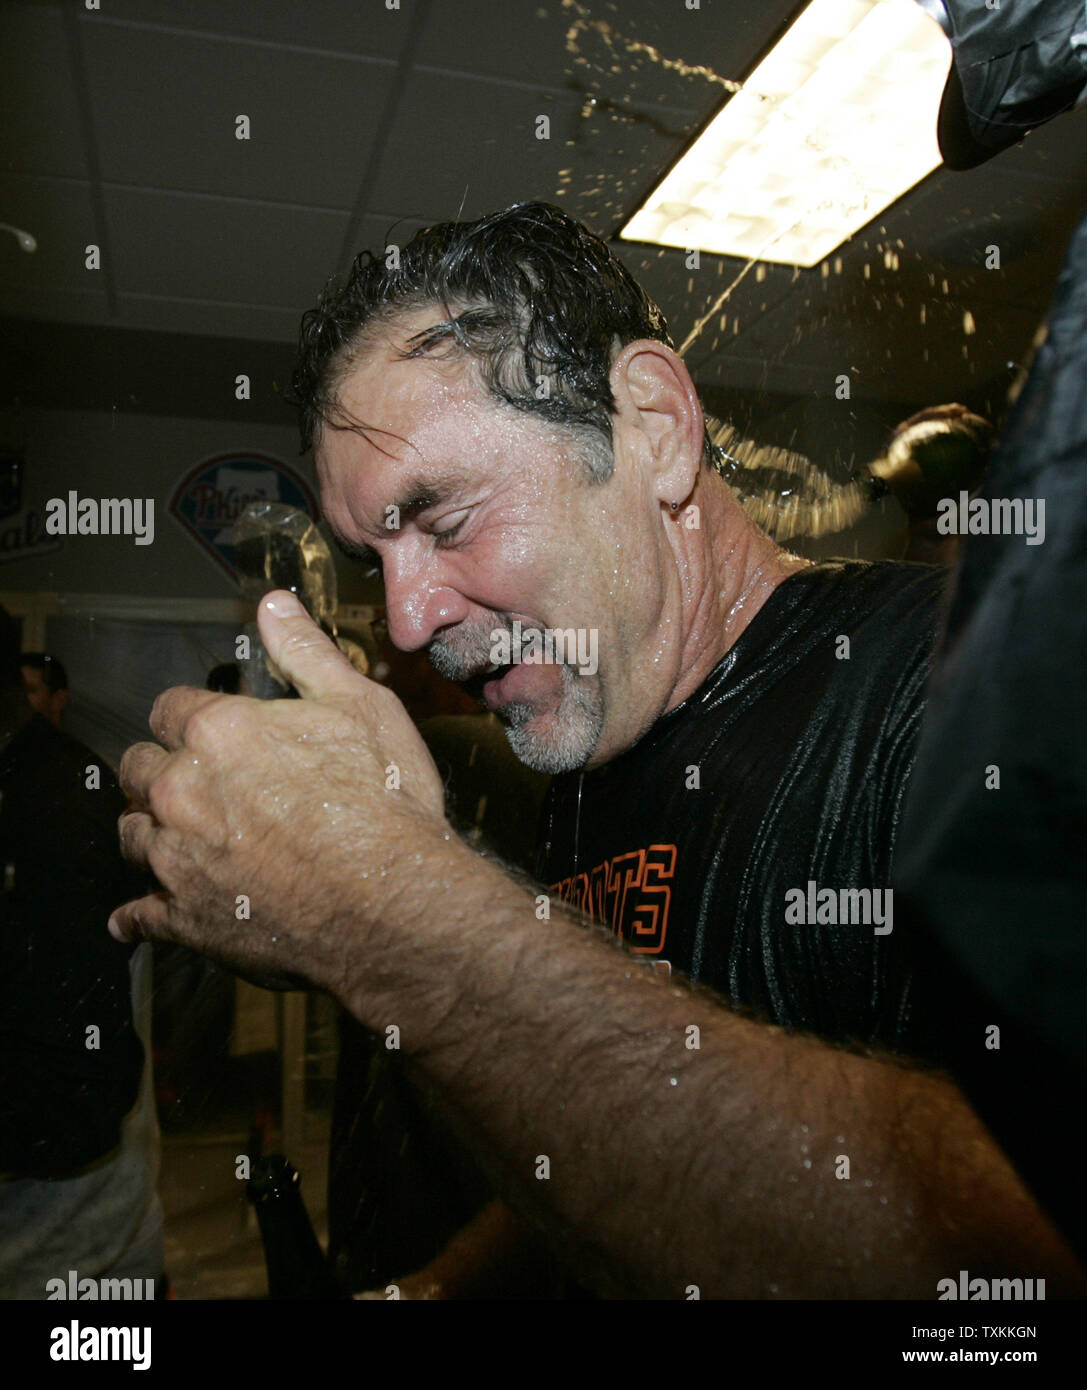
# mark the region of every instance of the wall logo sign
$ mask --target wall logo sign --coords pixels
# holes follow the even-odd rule
[[[183,478],[170,500],[170,512],[183,527],[234,581],[238,581],[232,535],[234,523],[247,505],[256,501],[280,502],[301,509],[315,520],[319,519],[318,504],[309,483],[291,467],[272,457],[254,453],[220,455],[201,463]]]
[[[44,510],[34,506],[23,507],[23,483],[24,461],[20,454],[7,450],[0,450],[0,563],[24,559],[60,549],[64,542],[46,531]]]

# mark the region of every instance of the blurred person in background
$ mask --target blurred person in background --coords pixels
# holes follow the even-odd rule
[[[68,680],[66,670],[60,661],[45,652],[22,652],[19,659],[26,696],[33,710],[58,727],[69,700]]]
[[[138,890],[144,880],[127,869],[116,847],[116,822],[126,803],[104,760],[58,728],[59,709],[29,704],[21,677],[15,623],[0,608],[0,1052],[0,1298],[45,1299],[50,1280],[77,1278],[150,1280],[160,1288],[164,1269],[162,1208],[156,1190],[159,1144],[148,1063],[150,946],[132,951],[111,941],[103,929],[117,893]],[[47,671],[63,671],[56,659],[44,658]]]
[[[961,492],[972,493],[982,481],[995,441],[995,431],[989,421],[957,403],[926,408],[897,425],[884,455],[868,465],[867,472],[885,486],[906,512],[909,523],[906,548],[902,558],[907,561],[951,566],[959,552],[960,537],[942,530],[937,508],[944,499],[958,499]]]

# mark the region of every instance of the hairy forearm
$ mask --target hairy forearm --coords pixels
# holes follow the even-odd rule
[[[936,1296],[937,1281],[966,1268],[973,1274],[1049,1278],[1051,1294],[1076,1287],[1075,1264],[953,1083],[886,1059],[857,1055],[741,1017],[711,997],[659,976],[551,903],[551,921],[537,921],[535,895],[457,841],[436,836],[422,844],[424,872],[394,874],[384,917],[357,957],[346,944],[344,1002],[370,1028],[399,1027],[401,1047],[425,1072],[487,1155],[501,1195],[536,1220],[578,1279],[602,1292],[682,1297],[695,1285],[701,1296]]]

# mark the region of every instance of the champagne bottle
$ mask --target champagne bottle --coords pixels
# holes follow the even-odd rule
[[[299,1173],[283,1155],[268,1155],[255,1160],[246,1189],[247,1198],[255,1207],[263,1243],[268,1279],[268,1297],[274,1300],[322,1300],[346,1297],[337,1284],[329,1267],[302,1199]]]

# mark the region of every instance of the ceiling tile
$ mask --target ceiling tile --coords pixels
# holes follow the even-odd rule
[[[103,179],[119,183],[275,200],[329,208],[352,207],[394,70],[391,66],[356,59],[327,57],[126,27],[86,25],[87,68]],[[249,116],[250,139],[235,138],[235,117]]]
[[[5,169],[86,179],[85,133],[82,128],[74,87],[63,20],[58,6],[7,4],[0,8],[0,49],[7,57],[0,89],[0,129],[3,133],[1,164]]]
[[[667,123],[649,113],[587,110],[580,98],[472,79],[415,73],[407,84],[399,121],[387,146],[373,195],[373,204],[431,220],[457,217],[463,201],[463,216],[473,218],[525,199],[558,200],[574,214],[590,220],[598,231],[610,235],[633,196],[634,181],[668,160],[690,126],[690,118],[674,112]],[[538,139],[536,121],[542,115],[550,120],[549,138]]]
[[[148,330],[160,335],[186,334],[214,338],[228,338],[255,343],[296,341],[302,312],[291,309],[251,304],[210,303],[205,300],[187,300],[165,297],[122,294],[117,295],[117,310],[111,322],[125,328]],[[246,366],[244,360],[236,366],[236,371],[246,371]]]
[[[31,254],[22,251],[9,233],[0,235],[0,281],[17,286],[27,293],[46,288],[83,291],[93,287],[95,278],[101,278],[101,272],[87,270],[85,263],[85,247],[97,241],[89,184],[79,181],[3,174],[0,178],[0,206],[3,220],[31,233],[37,241],[37,251]]]
[[[297,303],[237,303],[180,297],[161,292],[119,293],[115,322],[128,327],[265,342],[296,343],[302,313],[314,305],[332,271],[328,256],[328,238],[324,224],[318,223],[307,233],[293,215],[291,224],[295,237],[296,282],[299,288]],[[351,255],[363,250],[381,254],[390,243],[404,245],[421,225],[401,219],[375,217],[362,219]],[[281,281],[274,269],[258,269],[258,282],[249,289],[275,296]],[[259,255],[259,238],[249,239],[249,258]],[[258,205],[252,205],[258,223],[265,222]],[[342,233],[336,232],[336,245]]]
[[[120,293],[209,300],[205,310],[209,320],[214,319],[216,303],[306,308],[315,290],[333,270],[347,219],[345,214],[279,207],[196,196],[107,188],[105,194],[116,283]]]
[[[1036,265],[1038,273],[1031,278],[1031,293],[1045,303],[1053,286],[1053,264],[1061,258],[1073,227],[1087,204],[1087,156],[1081,162],[1069,161],[1061,181],[1002,166],[998,159],[964,174],[940,168],[909,197],[900,201],[879,220],[890,238],[899,238],[907,250],[953,270],[985,270],[988,247],[997,246],[1003,272],[1025,260]],[[1007,293],[1007,276],[996,273],[982,276],[981,294]],[[1021,274],[1016,292],[1022,294],[1027,282]]]
[[[1065,184],[1071,177],[1082,183],[1087,167],[1087,111],[1082,109],[1066,114],[1029,134],[1023,141],[1000,154],[978,169],[958,174],[957,178],[972,178],[983,172],[996,171],[998,175],[1024,174],[1052,179]]]
[[[364,251],[369,251],[375,255],[384,254],[389,246],[394,244],[401,248],[428,222],[424,220],[400,217],[372,215],[362,218],[355,231],[349,251],[349,259]],[[314,299],[320,283],[314,280]]]
[[[624,0],[621,5],[552,0],[498,3],[494,0],[439,0],[433,5],[418,53],[418,64],[543,84],[643,106],[664,105],[713,109],[726,95],[719,78],[742,80],[767,38],[797,6],[797,0],[768,0],[743,6],[720,4],[708,0],[697,10],[686,8],[681,0]]]
[[[322,0],[317,4],[301,4],[296,0],[184,0],[183,5],[174,0],[109,0],[96,21],[105,24],[118,20],[179,30],[193,30],[307,48],[395,59],[404,45],[412,15],[412,0],[403,0],[400,10],[389,10],[382,0]],[[84,22],[97,22],[89,17]]]
[[[834,397],[839,375],[849,376],[851,396],[937,403],[957,398],[1007,371],[1007,364],[1025,355],[1041,315],[1033,306],[1003,303],[995,314],[964,301],[964,286],[929,282],[929,274],[920,263],[901,262],[899,271],[891,272],[881,264],[869,281],[853,272],[837,277],[807,276],[776,302],[753,301],[732,313],[723,332],[715,322],[706,332],[711,355],[700,359],[695,375],[698,380],[723,385],[738,384],[738,374],[749,384],[776,390],[775,383],[787,379],[815,381],[817,391]],[[762,376],[755,382],[745,380],[752,364],[762,364]]]

